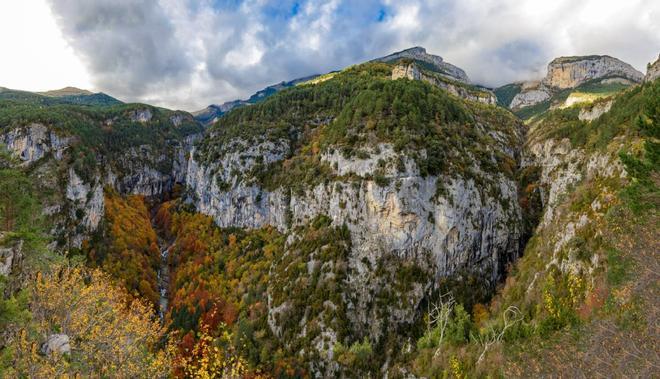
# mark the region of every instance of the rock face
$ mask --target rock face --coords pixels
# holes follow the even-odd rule
[[[48,129],[45,125],[33,123],[23,127],[14,128],[7,132],[0,135],[0,142],[6,145],[7,149],[20,159],[27,165],[33,163],[42,158],[48,153],[52,153],[55,158],[60,160],[70,144],[70,138],[60,136],[53,131]]]
[[[466,73],[460,68],[446,62],[439,56],[428,54],[425,48],[421,47],[413,47],[375,60],[375,61],[386,62],[394,62],[401,59],[412,59],[426,63],[432,66],[439,73],[446,76],[451,79],[466,83],[471,83]]]
[[[90,177],[82,177],[68,162],[67,151],[76,140],[41,124],[30,124],[23,127],[16,127],[0,132],[0,143],[6,144],[7,148],[27,166],[43,161],[48,161],[51,155],[58,164],[51,168],[55,171],[64,166],[61,176],[64,176],[61,198],[56,204],[50,204],[44,211],[45,215],[73,220],[73,230],[67,230],[68,244],[73,247],[80,247],[83,240],[96,230],[104,214],[104,187],[108,186],[123,194],[138,194],[146,196],[159,196],[170,191],[176,182],[182,183],[187,170],[189,152],[193,144],[201,135],[193,134],[180,141],[172,141],[167,151],[155,151],[150,144],[127,148],[123,154],[117,157],[97,156],[97,162],[101,168]],[[131,114],[135,121],[145,122],[153,116],[148,109]],[[185,116],[174,115],[175,121],[181,122]],[[56,172],[39,174],[54,176]],[[69,228],[65,222],[59,226]]]
[[[647,72],[644,78],[645,83],[646,82],[651,82],[655,80],[659,77],[660,77],[660,54],[658,58],[654,63],[648,65],[647,68]]]
[[[454,95],[471,101],[475,101],[487,104],[495,105],[497,103],[497,99],[492,92],[485,90],[470,89],[458,84],[454,84],[447,80],[443,80],[439,78],[427,75],[419,69],[419,67],[414,63],[407,64],[399,64],[394,67],[392,73],[392,81],[401,78],[406,78],[412,80],[421,80],[444,89]]]
[[[563,57],[557,58],[550,62],[548,66],[548,72],[542,83],[548,86],[561,89],[577,87],[589,80],[608,77],[617,77],[624,78],[637,83],[641,82],[643,78],[643,74],[636,70],[630,65],[615,58],[608,56],[589,56],[585,57]]]
[[[151,111],[148,109],[143,109],[139,110],[131,111],[129,116],[131,120],[136,122],[145,123],[151,120],[153,116]]]
[[[514,97],[509,105],[510,109],[519,109],[525,107],[534,105],[550,99],[552,95],[552,91],[544,85],[539,82],[524,82],[522,85],[521,91]]]
[[[592,121],[598,118],[605,113],[609,111],[613,103],[613,100],[602,102],[598,102],[590,106],[582,108],[579,113],[578,118],[584,121]]]

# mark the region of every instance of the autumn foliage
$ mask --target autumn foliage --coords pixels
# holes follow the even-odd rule
[[[165,331],[155,317],[150,304],[133,296],[114,284],[106,274],[97,269],[91,271],[78,267],[71,268],[64,266],[45,274],[39,273],[29,287],[30,295],[29,310],[32,316],[32,321],[23,327],[12,340],[8,350],[12,353],[11,372],[7,373],[8,377],[30,377],[34,378],[92,376],[124,378],[147,377],[168,377],[171,364],[167,349],[161,349],[160,345]],[[47,355],[40,351],[41,344],[50,334],[66,334],[70,341],[71,353],[53,352]]]
[[[201,351],[217,354],[215,350],[208,350],[203,340],[210,339],[213,346],[221,346],[222,355],[232,351],[239,351],[246,360],[249,375],[255,375],[254,367],[270,367],[275,358],[274,339],[266,322],[267,308],[266,290],[269,278],[268,272],[273,260],[282,250],[283,238],[273,227],[250,231],[217,228],[211,217],[178,209],[171,201],[162,205],[156,215],[156,224],[175,240],[168,256],[172,269],[170,280],[170,307],[167,318],[171,323],[171,328],[181,333],[180,351],[181,359],[190,359]]]
[[[105,197],[105,206],[106,216],[104,234],[99,241],[94,241],[83,246],[87,251],[92,264],[99,266],[116,278],[122,281],[130,292],[144,297],[154,304],[158,303],[157,271],[160,261],[160,253],[157,241],[157,236],[151,224],[149,212],[142,196],[135,196],[122,197],[112,191],[107,191]]]

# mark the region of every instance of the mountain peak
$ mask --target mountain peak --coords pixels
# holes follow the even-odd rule
[[[402,59],[411,59],[421,63],[426,68],[441,74],[451,79],[466,83],[471,83],[465,71],[458,67],[444,61],[442,57],[427,53],[427,51],[424,47],[416,46],[373,60],[387,63],[396,61]]]
[[[69,86],[59,89],[42,92],[38,92],[38,94],[54,97],[72,96],[81,95],[92,95],[93,93],[87,90],[81,89],[74,87]]]

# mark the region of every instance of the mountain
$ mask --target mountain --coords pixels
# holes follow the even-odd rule
[[[42,92],[31,92],[15,90],[0,87],[0,99],[13,100],[24,102],[28,101],[37,104],[47,105],[68,104],[73,104],[93,106],[108,106],[122,104],[122,102],[104,93],[92,93],[88,91],[72,87],[68,87],[58,90]]]
[[[280,83],[272,85],[258,91],[252,95],[246,100],[234,100],[218,105],[213,104],[202,110],[192,112],[196,120],[207,126],[214,123],[223,115],[233,109],[247,105],[255,104],[282,90],[317,78],[320,75],[314,75],[296,79],[286,82],[284,81]]]
[[[444,61],[442,57],[434,55],[428,54],[425,48],[417,46],[376,59],[375,61],[390,63],[404,59],[410,59],[416,62],[419,66],[431,71],[438,73],[450,79],[469,84],[470,81],[466,73],[461,69]]]
[[[45,96],[58,97],[75,96],[79,96],[92,95],[93,93],[87,90],[81,89],[74,87],[66,87],[56,90],[52,90],[44,92],[37,92],[37,93]]]
[[[465,72],[461,69],[444,61],[441,57],[427,53],[425,48],[418,46],[372,60],[375,62],[394,63],[404,60],[415,65],[414,71],[418,66],[431,74],[424,79],[429,80],[430,76],[435,76],[435,85],[442,85],[447,89],[457,95],[467,96],[467,91],[462,88],[468,88],[476,93],[483,93],[485,90],[470,85],[470,80]],[[205,125],[210,125],[214,123],[223,115],[233,109],[247,105],[255,104],[284,89],[319,78],[320,75],[312,75],[287,82],[283,82],[265,88],[255,93],[246,100],[234,100],[218,105],[213,104],[199,111],[193,112],[195,119]],[[405,76],[408,74],[394,74],[400,76]],[[488,94],[488,102],[492,96]],[[474,95],[473,99],[479,97]]]
[[[396,54],[265,92],[251,106],[238,106],[205,128],[191,114],[138,104],[91,107],[72,104],[43,105],[29,93],[14,92],[11,100],[0,100],[0,142],[8,153],[0,153],[0,289],[2,368],[11,378],[30,372],[89,376],[102,371],[110,377],[210,375],[211,370],[231,370],[233,376],[322,377],[493,377],[616,376],[653,377],[656,366],[657,261],[660,80],[633,81],[619,64],[594,74],[580,68],[593,58],[555,60],[550,78],[539,83],[554,95],[526,121],[497,102],[492,92],[440,71],[441,62],[418,47]],[[610,91],[607,97],[565,104],[574,92],[606,88],[627,79],[624,90]],[[523,83],[497,90],[497,101],[512,103]],[[570,88],[549,87],[569,84],[555,70],[575,68]]]
[[[548,64],[547,74],[542,80],[516,83],[506,85],[495,90],[500,104],[508,107],[525,119],[538,115],[543,111],[551,107],[566,107],[578,102],[588,102],[598,98],[609,96],[643,80],[643,75],[628,64],[610,56],[592,55],[594,56],[577,56],[556,58]]]

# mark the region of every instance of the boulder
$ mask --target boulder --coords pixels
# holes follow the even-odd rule
[[[53,353],[60,354],[70,354],[71,349],[70,342],[68,335],[64,334],[51,334],[47,339],[41,346],[41,353],[45,355],[49,355]]]

